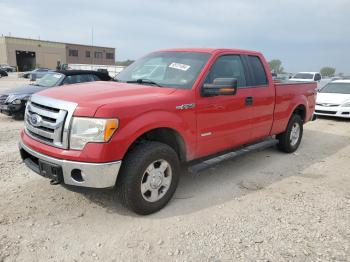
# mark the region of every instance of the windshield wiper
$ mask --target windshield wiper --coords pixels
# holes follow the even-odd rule
[[[151,80],[147,79],[138,79],[136,80],[126,81],[126,83],[130,83],[145,84],[149,84],[154,85],[160,87],[161,87],[163,86]]]

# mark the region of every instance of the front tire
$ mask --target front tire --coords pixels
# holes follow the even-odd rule
[[[175,151],[167,145],[162,143],[147,141],[136,146],[128,153],[121,168],[121,172],[117,182],[117,194],[122,204],[129,209],[140,215],[147,215],[158,211],[164,207],[171,199],[177,187],[179,179],[179,170],[180,168],[179,159]]]
[[[302,138],[303,132],[303,122],[302,118],[298,115],[292,115],[291,119],[289,121],[287,128],[285,132],[280,134],[276,137],[279,141],[277,145],[280,151],[288,153],[291,153],[297,150],[300,144]]]

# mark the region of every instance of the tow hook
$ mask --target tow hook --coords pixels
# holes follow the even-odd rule
[[[52,185],[56,185],[60,184],[60,181],[54,180],[50,180],[50,184]]]

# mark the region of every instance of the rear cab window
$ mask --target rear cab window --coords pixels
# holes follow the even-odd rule
[[[263,64],[261,60],[258,56],[257,56],[250,55],[246,56],[246,62],[250,73],[249,86],[254,87],[260,87],[267,86],[268,84],[268,80],[266,72]]]

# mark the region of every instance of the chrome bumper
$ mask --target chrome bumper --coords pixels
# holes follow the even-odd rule
[[[39,168],[39,164],[35,163],[39,161],[32,161],[35,160],[41,160],[61,167],[63,176],[63,183],[69,185],[84,187],[97,188],[105,188],[114,187],[116,182],[119,171],[121,165],[121,161],[110,162],[106,163],[92,163],[72,161],[59,159],[47,156],[36,151],[26,146],[23,142],[19,142],[19,146],[21,153],[22,158],[28,167],[35,172],[40,174]],[[81,181],[77,181],[77,180],[73,178],[72,173],[73,170],[80,170],[81,177],[82,177]],[[27,164],[30,162],[32,164]]]

